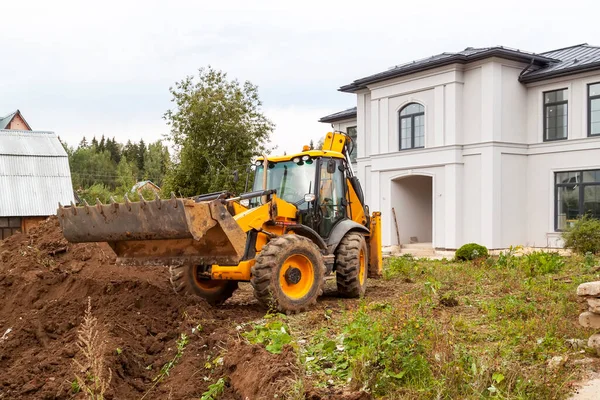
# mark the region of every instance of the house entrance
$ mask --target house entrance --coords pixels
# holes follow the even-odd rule
[[[400,243],[398,243],[395,227],[392,222],[392,243],[400,244],[404,245],[412,243],[432,243],[433,201],[433,180],[431,176],[417,175],[412,175],[392,180],[391,185],[391,204],[395,211],[398,227],[400,239]]]

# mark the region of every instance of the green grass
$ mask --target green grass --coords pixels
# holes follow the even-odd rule
[[[308,379],[316,386],[333,386],[367,390],[376,397],[421,399],[440,398],[478,399],[483,398],[518,399],[565,398],[571,389],[568,383],[581,377],[583,367],[569,363],[556,370],[548,371],[547,362],[554,356],[568,356],[570,361],[587,356],[570,348],[566,341],[573,338],[585,339],[593,332],[576,325],[579,312],[575,291],[578,284],[600,278],[594,267],[599,260],[576,256],[564,257],[554,253],[537,252],[520,258],[509,252],[503,256],[474,262],[424,261],[406,257],[389,259],[386,263],[383,280],[376,283],[380,291],[391,294],[367,292],[367,297],[353,309],[327,313],[318,323],[305,323],[307,318],[315,319],[315,315],[290,317],[290,335],[305,338],[299,341],[300,356]]]

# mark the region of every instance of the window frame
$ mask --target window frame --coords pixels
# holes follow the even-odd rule
[[[577,186],[578,194],[578,219],[582,216],[584,206],[585,188],[591,186],[600,186],[600,182],[583,182],[583,175],[585,172],[596,171],[600,171],[600,169],[587,169],[583,170],[559,171],[554,171],[554,228],[555,232],[563,232],[565,229],[559,229],[558,224],[558,190],[562,187]],[[576,173],[579,181],[575,183],[557,183],[557,175],[560,173]]]
[[[543,142],[552,142],[564,140],[568,140],[569,134],[569,109],[568,102],[569,87],[555,89],[542,92],[543,118]],[[547,114],[546,112],[547,108],[554,106],[563,105],[563,104],[567,106],[567,111],[566,118],[567,116],[566,133],[566,137],[562,138],[548,139],[547,136]],[[567,98],[568,99],[550,103],[545,103],[545,98],[546,94],[566,90],[567,92]]]
[[[398,138],[399,140],[398,145],[399,151],[425,148],[425,131],[423,137],[423,146],[415,147],[415,126],[414,121],[415,117],[423,116],[424,118],[425,113],[425,109],[424,105],[413,101],[403,106],[398,112],[399,121],[398,130]],[[411,147],[402,148],[402,119],[410,119],[411,125]],[[419,105],[424,108],[422,112],[405,115],[403,116],[401,115],[402,111],[413,104]],[[425,118],[423,121],[423,128],[425,125]]]
[[[357,151],[358,146],[357,145],[357,136],[358,132],[357,130],[357,126],[349,126],[346,128],[346,132],[348,135],[348,136],[352,137],[348,132],[350,129],[354,129],[356,133],[355,137],[353,139],[353,146],[354,144],[353,152],[355,152],[355,155],[353,160],[352,158],[352,154],[349,154],[349,156],[351,163],[356,163],[357,161],[358,156]]]
[[[587,84],[587,106],[588,133],[588,137],[600,137],[600,133],[594,134],[592,134],[592,125],[591,114],[592,110],[591,109],[593,100],[600,100],[600,94],[593,96],[591,96],[591,86],[596,85],[600,85],[600,82],[595,82]]]

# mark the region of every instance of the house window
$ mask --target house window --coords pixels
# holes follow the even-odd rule
[[[588,119],[589,123],[588,132],[589,136],[600,135],[600,83],[596,83],[588,85]]]
[[[580,217],[584,215],[600,219],[600,170],[589,170],[585,171],[561,172],[555,174],[555,230],[563,230],[569,227]]]
[[[21,221],[22,221],[20,217],[0,217],[0,240],[6,239],[13,234],[21,231]]]
[[[568,135],[567,129],[568,112],[567,89],[544,92],[544,141],[562,140],[567,139]]]
[[[352,139],[352,150],[350,153],[350,160],[352,163],[356,162],[357,154],[357,127],[355,126],[353,127],[349,127],[347,128],[347,132],[348,136]]]
[[[424,106],[417,103],[411,103],[402,108],[399,114],[400,142],[400,150],[416,148],[424,148]]]

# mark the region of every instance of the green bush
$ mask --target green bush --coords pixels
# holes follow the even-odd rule
[[[489,254],[488,253],[488,249],[484,246],[474,243],[468,243],[459,248],[456,252],[455,255],[456,260],[463,261],[468,261],[483,258],[487,258]]]
[[[573,227],[564,232],[562,236],[563,236],[565,247],[569,248],[576,252],[584,255],[588,253],[596,254],[600,254],[600,220],[591,218],[588,216],[584,216],[575,223]]]

